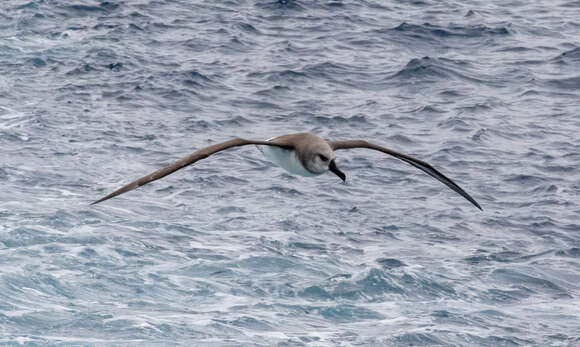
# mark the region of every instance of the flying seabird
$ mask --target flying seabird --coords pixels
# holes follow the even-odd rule
[[[395,157],[423,171],[441,182],[466,199],[479,209],[482,210],[481,206],[467,193],[453,181],[425,162],[407,155],[375,144],[364,140],[326,141],[320,137],[309,133],[297,133],[277,137],[264,141],[238,138],[212,145],[201,149],[167,167],[163,168],[126,185],[106,196],[92,203],[93,205],[104,201],[166,176],[176,171],[221,151],[234,147],[249,145],[257,145],[268,159],[290,172],[298,175],[312,177],[330,171],[345,182],[346,176],[336,165],[335,151],[345,149],[364,148],[379,151]]]

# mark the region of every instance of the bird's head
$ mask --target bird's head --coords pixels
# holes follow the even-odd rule
[[[330,147],[325,142],[324,145],[318,146],[309,151],[305,165],[308,170],[312,172],[317,174],[321,174],[327,171],[331,171],[344,181],[345,181],[346,177],[344,173],[340,170],[338,168],[335,161],[336,157]]]

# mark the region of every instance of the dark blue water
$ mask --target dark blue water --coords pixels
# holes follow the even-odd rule
[[[12,345],[137,345],[294,346],[580,346],[580,1],[249,1],[129,0],[123,1],[3,0],[0,11],[0,343]],[[375,151],[338,151],[338,164],[347,174],[347,185],[331,174],[310,178],[292,176],[265,160],[256,148],[246,147],[224,152],[140,189],[93,207],[88,203],[205,145],[238,137],[265,139],[286,133],[309,131],[329,139],[364,138],[428,161],[465,188],[485,208],[482,213],[448,188],[412,167]]]

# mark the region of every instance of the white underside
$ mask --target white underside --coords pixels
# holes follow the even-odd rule
[[[279,147],[273,146],[258,146],[266,158],[284,169],[289,172],[298,175],[309,177],[317,176],[320,174],[313,173],[305,169],[301,162],[298,160],[295,150],[287,150]]]

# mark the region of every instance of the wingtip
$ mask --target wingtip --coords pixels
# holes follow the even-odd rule
[[[466,200],[468,200],[476,207],[481,211],[483,211],[483,209],[477,201],[469,196],[470,197]]]
[[[112,197],[114,196],[111,195],[107,195],[109,196],[106,196],[98,200],[94,201],[89,204],[89,206],[92,206],[100,203],[111,198]]]

